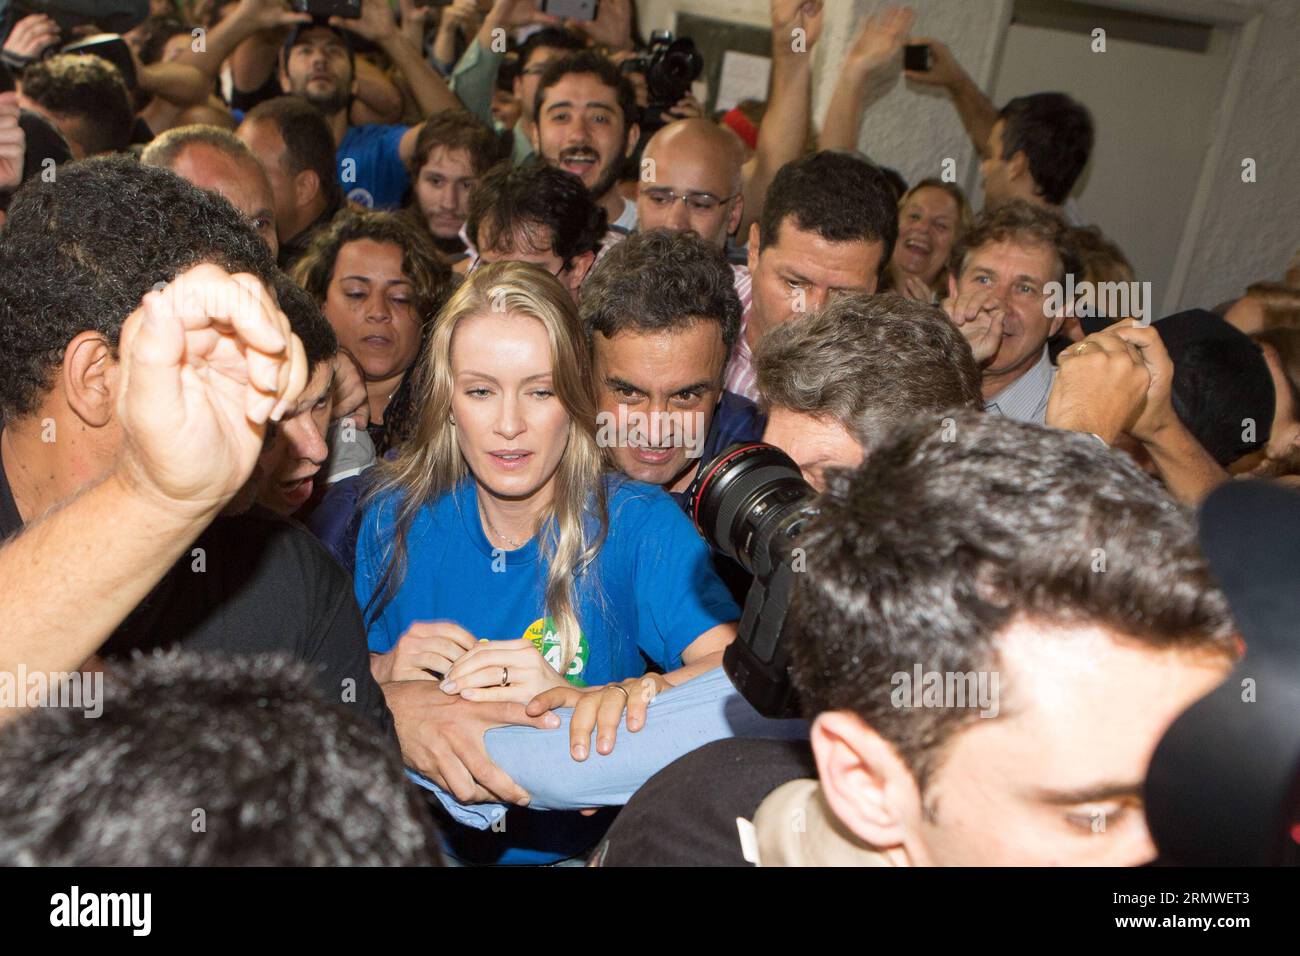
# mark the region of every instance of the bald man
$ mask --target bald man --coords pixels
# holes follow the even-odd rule
[[[273,258],[278,257],[279,245],[276,230],[274,198],[266,172],[256,157],[243,142],[226,130],[204,125],[192,125],[172,129],[155,138],[142,153],[141,161],[147,165],[167,168],[202,189],[218,193],[246,217],[269,247]]]
[[[744,214],[742,184],[743,149],[735,135],[704,119],[692,118],[671,123],[657,132],[648,142],[643,153],[643,174],[638,185],[637,208],[639,228],[644,231],[662,228],[677,232],[692,230],[720,250],[739,226]]]
[[[645,232],[660,228],[679,233],[693,231],[712,246],[724,250],[728,237],[737,231],[744,216],[743,181],[744,149],[734,134],[706,120],[694,118],[672,122],[651,136],[644,150],[637,199],[638,230]],[[742,329],[749,328],[753,304],[751,275],[746,265],[732,263],[735,290],[742,306]],[[751,377],[738,383],[741,396],[752,401],[758,400],[757,389]]]

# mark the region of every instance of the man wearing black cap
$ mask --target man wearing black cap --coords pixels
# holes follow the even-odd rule
[[[398,208],[409,185],[407,167],[423,124],[412,126],[371,124],[350,126],[348,110],[357,86],[355,57],[346,31],[376,44],[403,73],[423,116],[440,110],[464,108],[434,69],[423,58],[419,50],[400,32],[391,9],[381,0],[363,0],[359,19],[331,17],[327,24],[318,20],[295,27],[281,53],[279,72],[281,88],[287,93],[305,98],[325,115],[338,148],[339,180],[349,200],[371,208]]]

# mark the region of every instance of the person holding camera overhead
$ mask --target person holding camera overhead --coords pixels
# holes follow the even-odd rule
[[[396,19],[385,0],[356,0],[357,15],[321,17],[295,27],[284,46],[280,62],[280,83],[284,92],[305,98],[324,113],[337,142],[340,180],[349,200],[370,207],[385,209],[398,208],[410,184],[407,164],[411,161],[423,123],[414,126],[369,124],[354,126],[349,123],[349,107],[357,91],[357,62],[347,35],[351,33],[377,45],[404,75],[423,117],[441,110],[465,108],[434,69],[425,61],[419,49],[399,29]],[[317,4],[308,2],[306,12],[313,12]]]
[[[658,693],[717,666],[735,634],[739,610],[710,565],[708,548],[670,497],[659,489],[610,474],[605,451],[598,444],[588,354],[572,300],[559,282],[536,266],[510,261],[486,266],[471,274],[436,319],[418,391],[421,413],[413,435],[395,460],[378,465],[378,480],[366,503],[358,541],[355,588],[366,615],[373,672],[382,685],[439,680],[438,691],[467,702],[532,703],[531,712],[575,706],[573,757],[585,760],[593,724],[600,754],[613,750],[615,729],[625,712],[630,732],[644,726],[648,703]],[[473,846],[450,833],[453,856],[496,862],[546,862],[573,856],[594,845],[605,822],[549,813],[537,829],[524,810],[514,810],[503,833],[481,834],[490,845]],[[407,719],[400,696],[390,698],[400,735]],[[419,767],[436,782],[447,767]],[[646,673],[646,660],[661,672]]]

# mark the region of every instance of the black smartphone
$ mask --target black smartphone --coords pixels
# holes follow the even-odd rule
[[[315,17],[324,18],[335,16],[351,19],[360,19],[362,0],[292,0],[292,7],[295,12],[310,14]]]
[[[0,60],[0,93],[13,92],[16,88],[15,80],[12,72],[8,65]]]
[[[599,0],[542,0],[539,7],[540,12],[563,18],[586,21],[593,21],[597,16]]]
[[[904,68],[909,71],[926,72],[930,71],[932,66],[932,52],[930,46],[926,44],[909,44],[904,46]]]

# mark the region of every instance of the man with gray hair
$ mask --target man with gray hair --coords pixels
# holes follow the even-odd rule
[[[980,373],[968,343],[939,309],[891,293],[875,295],[861,294],[839,298],[818,313],[776,327],[763,338],[755,357],[756,382],[768,417],[764,440],[783,449],[800,467],[807,481],[820,491],[826,487],[825,473],[831,469],[857,467],[892,426],[919,412],[981,406]]]
[[[278,256],[279,247],[276,226],[274,198],[266,171],[247,145],[230,132],[213,126],[191,125],[172,129],[155,138],[144,151],[140,159],[144,164],[168,169],[202,189],[218,193],[233,205],[251,223],[270,249],[273,258]]]

